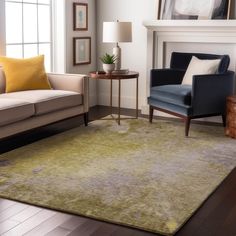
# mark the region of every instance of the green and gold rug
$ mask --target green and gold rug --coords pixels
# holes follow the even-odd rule
[[[80,127],[37,142],[4,154],[0,156],[0,197],[7,198],[62,211],[90,217],[106,221],[138,228],[167,235],[172,235],[183,225],[231,171],[236,165],[236,141],[224,136],[223,127],[210,127],[202,125],[192,125],[189,138],[184,138],[184,128],[182,123],[165,121],[155,121],[151,125],[144,118],[137,120],[123,120],[120,127],[113,121],[107,121],[101,120],[90,123],[88,127]]]

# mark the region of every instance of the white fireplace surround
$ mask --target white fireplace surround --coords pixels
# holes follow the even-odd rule
[[[153,68],[163,68],[165,65],[165,55],[166,57],[165,49],[167,43],[191,43],[199,47],[199,45],[203,44],[222,44],[222,46],[226,44],[231,45],[235,48],[234,53],[236,52],[236,20],[154,20],[152,21],[146,21],[142,24],[147,28],[147,76],[146,91],[147,97],[149,96],[150,76],[150,70]],[[143,114],[148,112],[147,105],[143,105],[142,109]],[[231,69],[236,69],[236,65],[231,65]]]

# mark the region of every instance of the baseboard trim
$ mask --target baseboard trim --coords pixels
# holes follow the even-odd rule
[[[153,118],[155,121],[162,120],[166,121],[183,122],[183,119],[173,116],[167,114],[163,113],[164,115],[162,116],[158,115],[154,115]],[[221,122],[208,121],[201,119],[194,119],[190,121],[193,124],[197,124],[213,126],[222,126],[222,119]],[[125,108],[121,108],[121,112],[122,114],[129,113],[128,115],[132,116],[133,114],[133,117],[135,113],[135,109]],[[109,110],[111,108],[108,106],[101,105],[97,105],[92,107],[94,109],[105,109]],[[149,118],[149,114],[148,113],[146,114],[143,113],[143,110],[139,110],[139,117],[145,118],[147,119]],[[115,114],[117,114],[118,109],[114,107],[113,112]],[[149,106],[146,107],[149,109]],[[159,111],[158,113],[160,113]]]

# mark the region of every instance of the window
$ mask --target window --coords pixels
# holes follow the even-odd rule
[[[41,54],[45,54],[45,66],[47,71],[51,71],[52,52],[51,51],[52,47],[51,34],[51,0],[5,0],[6,16],[6,55],[10,57],[25,58],[35,56]]]

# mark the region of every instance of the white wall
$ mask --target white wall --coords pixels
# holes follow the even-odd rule
[[[91,71],[95,71],[97,67],[96,46],[96,0],[65,0],[66,16],[66,72],[69,73],[83,74],[87,74]],[[73,66],[73,37],[86,37],[91,37],[91,64],[87,65],[79,65]],[[73,2],[88,3],[88,31],[73,31]],[[93,106],[97,104],[96,87],[96,81],[92,81],[90,78],[90,106]]]
[[[133,24],[133,43],[121,43],[120,46],[122,50],[122,68],[127,68],[136,71],[140,73],[139,86],[139,106],[140,108],[145,101],[146,91],[145,89],[146,85],[146,62],[147,40],[147,33],[146,28],[141,24],[145,20],[156,19],[157,13],[157,0],[97,0],[97,53],[98,67],[102,70],[102,65],[98,58],[105,53],[112,53],[112,49],[115,45],[102,42],[102,25],[104,21],[131,21]],[[135,108],[135,80],[131,80],[129,81],[123,81],[121,93],[122,94],[121,105],[122,107],[131,108]],[[99,81],[98,91],[99,93],[99,105],[109,105],[109,85],[108,81]],[[117,88],[114,88],[114,103],[117,104]]]
[[[0,55],[5,55],[5,9],[4,11],[5,7],[5,1],[1,0],[0,1]]]
[[[54,0],[56,1],[52,1],[52,8],[54,13],[52,18],[52,22],[53,28],[52,26],[53,33],[52,31],[53,41],[53,59],[54,57],[53,64],[53,72],[60,73],[65,73],[66,71],[66,44],[65,25],[66,27],[65,20],[66,15],[65,12],[65,1],[63,0]]]

